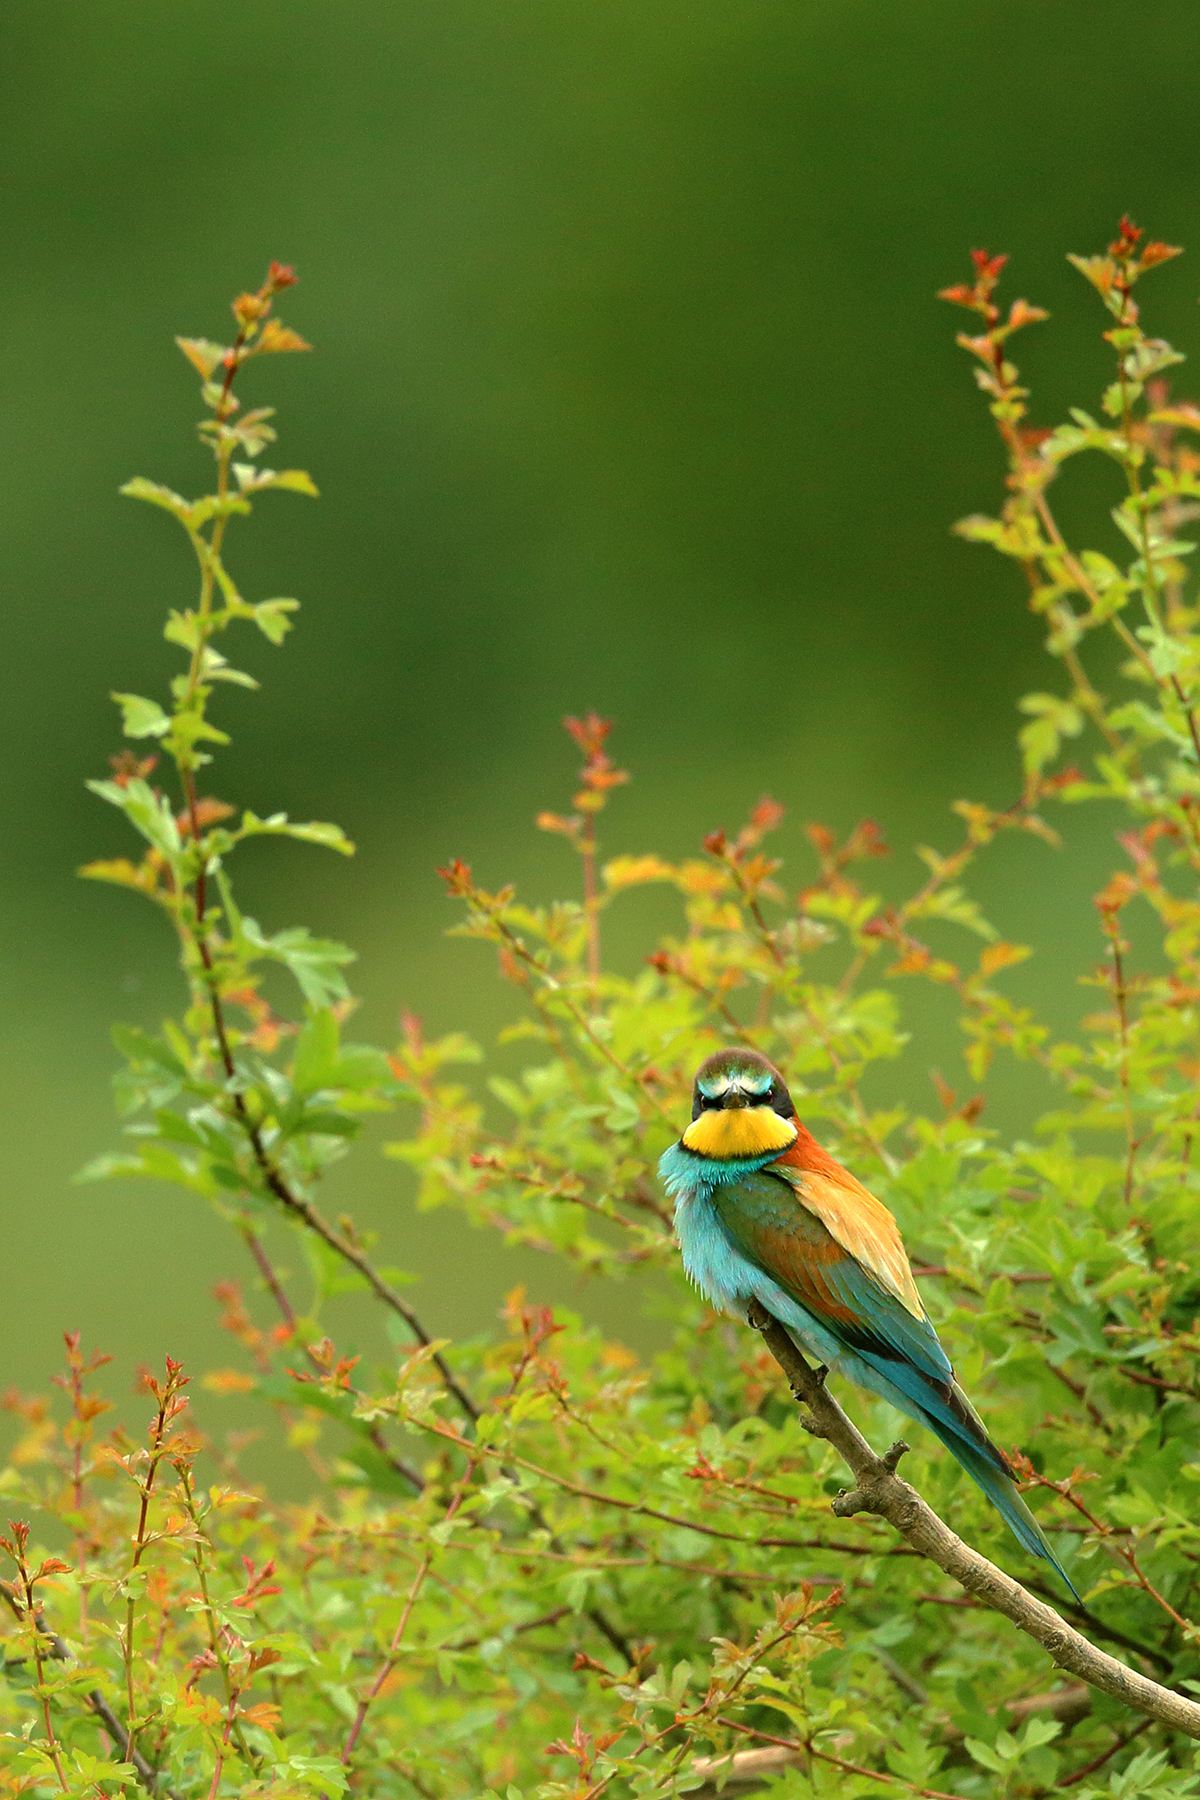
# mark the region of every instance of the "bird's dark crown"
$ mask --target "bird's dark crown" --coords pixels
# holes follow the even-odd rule
[[[705,1111],[754,1107],[769,1107],[785,1119],[795,1118],[795,1109],[781,1073],[767,1058],[756,1051],[744,1048],[731,1048],[714,1053],[701,1065],[695,1080],[692,1115],[694,1121]]]

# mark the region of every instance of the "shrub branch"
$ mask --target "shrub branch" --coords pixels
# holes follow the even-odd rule
[[[1200,1739],[1200,1705],[1129,1668],[1099,1649],[1018,1583],[962,1541],[911,1486],[896,1474],[896,1465],[907,1446],[900,1442],[879,1459],[793,1343],[785,1327],[754,1300],[747,1316],[789,1381],[794,1397],[810,1411],[805,1427],[834,1446],[850,1467],[856,1486],[833,1501],[833,1511],[841,1518],[865,1511],[886,1519],[907,1541],[991,1609],[1000,1612],[1041,1645],[1059,1667],[1137,1711],[1195,1739]]]

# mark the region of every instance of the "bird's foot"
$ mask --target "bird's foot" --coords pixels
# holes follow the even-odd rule
[[[894,1442],[881,1460],[884,1467],[890,1473],[894,1473],[902,1456],[910,1450],[911,1446],[905,1440],[901,1439]]]
[[[829,1370],[828,1365],[822,1364],[811,1372],[818,1388],[824,1388]],[[801,1386],[794,1382],[789,1385],[793,1399],[799,1404],[808,1404],[808,1394]]]

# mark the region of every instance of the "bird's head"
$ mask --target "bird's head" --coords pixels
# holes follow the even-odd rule
[[[715,1053],[700,1066],[694,1085],[692,1120],[681,1140],[684,1147],[696,1154],[717,1160],[746,1160],[785,1150],[798,1136],[795,1109],[780,1072],[761,1053],[736,1047]]]

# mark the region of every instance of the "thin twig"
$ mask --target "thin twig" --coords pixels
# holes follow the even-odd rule
[[[844,1548],[821,1539],[803,1539],[776,1537],[755,1537],[719,1529],[696,1520],[668,1514],[637,1501],[627,1500],[572,1481],[508,1450],[494,1450],[486,1445],[481,1447],[442,1424],[427,1426],[468,1454],[481,1457],[494,1456],[504,1464],[526,1469],[564,1491],[579,1497],[632,1514],[656,1519],[667,1524],[714,1538],[761,1548],[803,1549],[815,1547],[837,1549]]]
[[[419,1319],[395,1289],[379,1273],[363,1252],[325,1221],[310,1202],[293,1191],[264,1146],[259,1127],[252,1118],[240,1090],[231,1094],[234,1111],[249,1141],[253,1156],[265,1185],[291,1216],[299,1220],[363,1277],[379,1299],[403,1320],[420,1345],[427,1347],[434,1341]],[[224,1020],[211,953],[203,936],[195,940],[209,978],[210,1001],[215,1035],[228,1080],[234,1080],[235,1067]],[[480,1412],[454,1376],[440,1352],[434,1352],[431,1359],[446,1387],[473,1423]]]
[[[648,1092],[644,1084],[596,1031],[584,1012],[574,1003],[564,984],[547,969],[527,947],[518,934],[494,911],[489,914],[485,911],[488,922],[511,953],[539,979],[547,991],[554,995],[602,1059],[615,1069],[638,1095],[674,1132],[675,1121],[664,1105]]]
[[[168,1358],[166,1379],[161,1389],[157,1391],[158,1409],[151,1427],[149,1462],[145,1483],[139,1483],[140,1505],[133,1555],[129,1571],[130,1577],[138,1568],[147,1543],[146,1530],[151,1495],[158,1469],[167,1454],[166,1435],[168,1427],[183,1406],[178,1397],[181,1367]],[[134,1676],[134,1625],[136,1605],[136,1593],[131,1590],[127,1599],[123,1646],[129,1719],[123,1758],[130,1762],[135,1744],[137,1727],[135,1712]]]
[[[1134,1549],[1117,1541],[1117,1536],[1112,1527],[1094,1515],[1080,1498],[1070,1479],[1057,1483],[1033,1469],[1030,1479],[1034,1484],[1057,1493],[1068,1501],[1084,1518],[1108,1551],[1129,1568],[1137,1584],[1171,1619],[1188,1637],[1195,1637],[1197,1629],[1195,1624],[1179,1613],[1153,1585],[1142,1569]]]
[[[1057,1787],[1064,1788],[1073,1786],[1093,1773],[1106,1763],[1116,1754],[1144,1732],[1155,1722],[1147,1717],[1131,1731],[1122,1735],[1117,1735],[1113,1742],[1106,1750],[1083,1766],[1058,1780]]]
[[[635,1665],[636,1660],[627,1641],[608,1620],[599,1607],[593,1607],[586,1610],[586,1615],[612,1647],[630,1668]]]
[[[222,1749],[217,1759],[219,1769],[224,1759],[224,1749],[232,1732],[244,1761],[255,1774],[261,1774],[263,1760],[251,1751],[236,1715],[237,1687],[234,1680],[224,1636],[211,1598],[204,1552],[214,1548],[196,1506],[192,1466],[181,1457],[175,1465],[183,1506],[192,1527],[192,1559],[199,1585],[201,1606],[205,1619],[212,1658],[220,1673],[228,1711],[228,1717]]]
[[[925,1277],[947,1277],[959,1282],[967,1291],[978,1294],[982,1291],[977,1287],[968,1285],[959,1271],[953,1270],[943,1265],[930,1265],[916,1263],[912,1265],[914,1275]],[[1028,1283],[1042,1284],[1051,1282],[1054,1278],[1049,1274],[1034,1272],[1016,1272],[1005,1270],[995,1270],[995,1277],[1017,1284]]]
[[[1138,1146],[1135,1130],[1129,1068],[1129,1038],[1128,993],[1125,978],[1119,919],[1115,909],[1105,908],[1103,915],[1113,961],[1113,992],[1118,1014],[1120,1049],[1119,1075],[1125,1119],[1127,1143],[1126,1167],[1124,1181],[1124,1200],[1127,1208],[1131,1203],[1135,1159]]]
[[[237,1227],[251,1254],[267,1288],[276,1302],[290,1332],[294,1335],[297,1328],[296,1315],[281,1280],[249,1218],[243,1215]],[[393,1452],[377,1422],[364,1426],[365,1436],[387,1464],[419,1493],[425,1489],[423,1476]],[[321,1373],[325,1372],[311,1345],[303,1345],[304,1352],[311,1365]]]
[[[434,1550],[428,1549],[423,1556],[409,1589],[396,1629],[372,1685],[359,1701],[354,1719],[340,1758],[343,1767],[348,1767],[369,1709],[381,1691],[399,1658],[401,1645],[413,1610],[433,1560]],[[444,1523],[448,1525],[455,1517],[473,1480],[477,1463],[473,1459],[468,1464],[444,1513]]]
[[[827,1763],[845,1772],[871,1779],[887,1785],[901,1787],[924,1800],[962,1800],[962,1797],[939,1790],[918,1787],[899,1777],[842,1759],[817,1747],[811,1737],[801,1741],[779,1737],[759,1729],[747,1726],[719,1714],[716,1721],[723,1726],[789,1753],[789,1760],[795,1762],[808,1756]],[[722,1763],[734,1759],[707,1759],[700,1767],[703,1773],[711,1765],[715,1774]]]
[[[126,1737],[126,1730],[103,1695],[97,1690],[92,1690],[86,1695],[87,1703],[100,1721],[115,1747],[120,1745]],[[167,1800],[174,1800],[169,1790],[160,1790],[157,1785],[157,1772],[135,1745],[131,1755],[125,1757],[125,1761],[131,1762],[137,1773],[141,1785],[152,1795],[164,1794]]]
[[[1084,1384],[1077,1382],[1059,1365],[1048,1362],[1046,1366],[1084,1406],[1093,1424],[1110,1435],[1113,1428],[1101,1411],[1087,1396]]]
[[[99,1690],[91,1690],[85,1695],[86,1703],[100,1721],[116,1748],[122,1746],[127,1738],[127,1730]],[[34,1621],[40,1639],[44,1637],[47,1657],[59,1661],[74,1660],[74,1654],[64,1639],[47,1625],[40,1611],[35,1609]],[[135,1769],[142,1786],[151,1794],[163,1793],[166,1800],[175,1800],[170,1791],[157,1788],[157,1771],[134,1745],[132,1753],[125,1758]],[[6,1582],[0,1582],[0,1597],[20,1622],[25,1619],[25,1611],[12,1586]]]
[[[1179,1393],[1193,1400],[1200,1400],[1200,1390],[1188,1384],[1171,1382],[1163,1379],[1146,1375],[1133,1370],[1123,1364],[1117,1364],[1117,1372],[1135,1384],[1148,1386],[1160,1392]]]
[[[520,1635],[537,1629],[551,1627],[556,1624],[564,1617],[573,1614],[573,1609],[568,1606],[561,1606],[548,1613],[524,1622],[512,1628],[512,1635]],[[486,1640],[480,1637],[461,1639],[441,1646],[447,1652],[462,1652],[469,1649],[476,1648]],[[489,1632],[489,1637],[495,1635]]]

